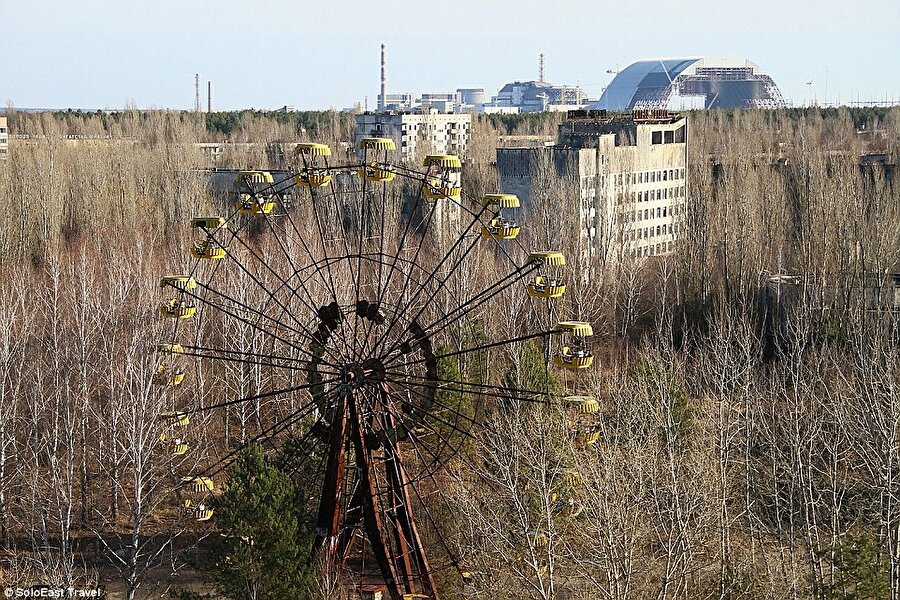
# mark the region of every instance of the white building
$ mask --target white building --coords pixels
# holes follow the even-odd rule
[[[394,140],[403,160],[416,161],[428,154],[455,154],[464,157],[470,134],[471,118],[470,114],[449,114],[433,112],[424,114],[402,113],[364,113],[356,116],[355,143],[366,137],[386,137]]]
[[[8,141],[9,137],[8,133],[7,118],[6,116],[0,116],[0,159],[5,159],[8,154]]]
[[[666,254],[672,250],[681,230],[687,193],[686,179],[687,161],[687,122],[682,116],[664,111],[648,111],[620,114],[584,110],[570,112],[568,120],[559,127],[557,144],[543,148],[497,149],[497,164],[501,192],[518,194],[526,215],[539,212],[561,215],[570,212],[578,215],[580,235],[586,242],[587,253],[605,262],[622,256],[645,257]],[[577,206],[542,206],[547,202],[568,202],[573,195]]]

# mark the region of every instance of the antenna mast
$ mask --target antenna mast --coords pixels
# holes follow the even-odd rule
[[[379,112],[383,112],[386,105],[386,58],[385,45],[381,43],[381,83],[380,94],[378,104],[378,108]]]
[[[539,82],[543,83],[545,80],[545,57],[544,53],[539,53]]]

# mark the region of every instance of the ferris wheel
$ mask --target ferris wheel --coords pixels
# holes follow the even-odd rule
[[[160,416],[161,438],[172,457],[191,453],[192,419],[224,414],[221,427],[253,414],[235,447],[179,478],[182,513],[202,522],[213,518],[207,499],[220,488],[219,478],[242,447],[254,441],[277,446],[291,440],[293,477],[304,486],[317,519],[313,553],[331,568],[353,571],[362,579],[375,575],[392,599],[440,598],[434,575],[447,566],[461,570],[430,511],[431,495],[440,495],[440,470],[471,441],[485,412],[509,398],[541,404],[561,400],[573,408],[576,442],[588,445],[597,439],[583,416],[597,411],[597,401],[586,395],[552,399],[547,389],[515,389],[492,373],[491,362],[517,344],[542,342],[548,368],[576,373],[592,366],[591,325],[576,321],[549,322],[553,305],[566,291],[565,257],[554,250],[528,251],[520,241],[516,195],[489,194],[473,202],[461,193],[461,160],[453,155],[428,156],[420,169],[392,159],[395,146],[391,139],[367,138],[359,142],[359,159],[333,165],[329,146],[305,142],[295,147],[296,171],[280,179],[265,170],[240,172],[236,202],[225,215],[198,216],[189,222],[193,235],[180,273],[161,278],[161,316],[172,321],[171,338],[160,342],[154,382],[159,385],[169,409]],[[492,315],[505,314],[508,294],[520,294],[548,312],[515,318],[516,329],[492,327]],[[439,553],[442,565],[430,558]]]

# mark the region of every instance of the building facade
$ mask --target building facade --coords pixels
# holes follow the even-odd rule
[[[538,214],[563,216],[568,213],[577,220],[584,253],[606,262],[628,257],[640,258],[667,254],[672,251],[681,230],[687,194],[687,121],[682,116],[664,111],[648,111],[610,115],[604,111],[571,111],[566,122],[560,125],[556,144],[539,148],[497,149],[497,165],[501,192],[519,195],[525,216]]]
[[[8,130],[8,120],[6,116],[0,116],[0,159],[5,159],[8,155],[8,141],[9,137]]]
[[[364,113],[356,116],[355,144],[365,137],[384,137],[393,139],[403,160],[414,162],[428,154],[452,154],[464,156],[470,136],[471,118],[470,114],[422,113]]]

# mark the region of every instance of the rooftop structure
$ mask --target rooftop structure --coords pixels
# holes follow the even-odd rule
[[[719,108],[782,108],[785,104],[779,89],[771,77],[762,71],[760,66],[745,58],[714,55],[696,58],[646,60],[634,63],[618,73],[592,108],[615,111],[648,109],[657,110],[710,109]]]

